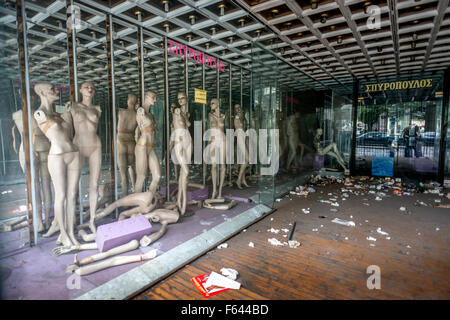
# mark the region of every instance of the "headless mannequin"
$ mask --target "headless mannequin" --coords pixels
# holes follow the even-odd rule
[[[299,138],[299,134],[298,121],[300,117],[299,111],[294,113],[294,114],[288,117],[287,122],[287,130],[286,135],[287,133],[289,151],[287,165],[285,169],[290,170],[293,161],[295,165],[292,167],[298,168],[298,163],[296,155],[297,155],[297,147],[301,146],[301,150],[300,161],[302,162],[303,155],[304,151],[303,144],[300,143]]]
[[[55,219],[60,231],[60,236],[57,242],[61,241],[63,245],[67,246],[79,244],[74,235],[74,225],[76,198],[78,183],[80,175],[79,153],[77,147],[72,141],[70,125],[57,113],[53,112],[52,107],[53,102],[59,98],[53,85],[46,83],[37,83],[34,89],[41,99],[41,107],[33,114],[39,127],[50,142],[50,148],[48,156],[48,165],[55,192],[55,198],[54,207]]]
[[[192,139],[189,130],[190,123],[189,118],[189,114],[187,111],[187,97],[185,93],[178,93],[178,100],[181,107],[173,109],[173,116],[171,140],[173,143],[173,155],[180,167],[178,186],[177,205],[182,216],[186,212],[187,197],[187,192],[189,169],[189,164],[191,160],[192,152]]]
[[[282,111],[278,111],[276,112],[277,122],[277,128],[279,131],[279,145],[280,151],[279,150],[280,157],[279,155],[280,161],[280,165],[282,161],[283,161],[286,154],[287,142],[286,124],[284,115]]]
[[[52,201],[51,182],[50,174],[48,170],[48,153],[50,149],[50,142],[45,136],[39,128],[35,119],[33,117],[32,122],[32,127],[33,147],[35,156],[34,159],[35,177],[36,199],[37,208],[36,208],[38,223],[38,232],[42,232],[49,227],[49,220]],[[19,149],[19,161],[23,172],[25,173],[25,155],[23,145],[23,111],[20,110],[13,113],[13,118],[15,125],[19,131],[21,137],[21,141]],[[42,190],[44,209],[44,224],[42,220],[42,209],[41,190]],[[15,139],[14,130],[13,133],[13,145],[16,152]]]
[[[347,171],[347,167],[346,169],[345,163],[337,148],[336,143],[332,143],[326,147],[322,149],[321,142],[321,137],[323,133],[322,129],[319,128],[316,130],[316,134],[314,138],[314,146],[318,155],[328,155],[335,158],[338,162],[343,168],[346,173]]]
[[[134,170],[135,164],[135,146],[136,144],[134,136],[137,126],[135,106],[136,106],[137,98],[135,94],[129,94],[127,101],[128,109],[119,109],[118,115],[117,132],[117,142],[118,164],[121,179],[122,195],[126,196],[128,193],[128,181],[127,177],[128,167],[130,167],[130,179],[133,190],[135,186]]]
[[[160,164],[154,149],[155,143],[155,132],[156,124],[154,116],[150,111],[150,107],[156,103],[156,93],[150,91],[145,94],[143,106],[137,109],[137,115],[136,117],[139,130],[138,133],[138,140],[135,148],[136,166],[137,180],[136,178],[135,192],[142,192],[144,183],[149,168],[152,175],[152,180],[149,189],[152,193],[156,193],[161,175]]]
[[[89,195],[90,217],[90,227],[92,232],[96,233],[94,221],[98,202],[98,181],[100,176],[102,156],[102,148],[100,139],[97,134],[98,123],[101,115],[101,110],[99,106],[94,106],[92,102],[95,92],[95,88],[91,82],[84,82],[81,86],[79,90],[82,96],[82,102],[73,102],[70,107],[66,112],[68,119],[71,119],[75,135],[73,141],[79,150],[80,162],[80,175],[83,168],[85,159],[88,158],[89,166]]]
[[[222,189],[225,178],[226,170],[226,138],[224,130],[225,122],[225,115],[220,113],[220,103],[218,98],[212,99],[210,104],[211,110],[209,114],[209,119],[211,138],[207,147],[209,150],[212,167],[211,176],[212,176],[213,190],[211,199],[215,199],[217,195],[220,200],[222,197]],[[220,164],[220,176],[219,189],[217,193],[217,165]]]
[[[244,186],[249,187],[246,181],[245,175],[246,169],[248,162],[248,147],[246,141],[245,133],[246,129],[245,121],[245,117],[244,113],[239,104],[235,104],[235,110],[236,114],[234,118],[234,127],[236,132],[240,132],[238,134],[237,145],[238,153],[244,155],[244,163],[241,164],[238,176],[236,183],[239,189],[242,189],[241,184],[246,185]]]
[[[258,132],[259,128],[259,122],[257,116],[255,112],[253,112],[251,117],[250,118],[250,128]],[[250,179],[257,179],[259,175],[258,173],[258,169],[257,164],[250,164]],[[255,136],[250,136],[249,139],[249,143],[255,145],[253,146],[257,146],[258,142],[258,138]]]

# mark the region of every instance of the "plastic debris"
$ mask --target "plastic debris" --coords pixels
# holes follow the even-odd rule
[[[337,218],[336,218],[332,220],[332,222],[343,225],[347,226],[351,226],[354,227],[355,225],[356,224],[352,221],[347,221]]]
[[[406,208],[404,207],[400,207],[400,211],[406,211]]]
[[[374,238],[370,236],[366,238],[367,240],[372,241],[376,241],[376,238]]]
[[[240,283],[221,275],[213,271],[209,276],[208,279],[204,285],[205,288],[208,288],[212,286],[220,287],[225,288],[235,289],[235,290],[239,289],[241,284]]]
[[[228,244],[226,243],[222,243],[224,244],[220,244],[218,247],[217,245],[217,249],[228,248]]]
[[[379,227],[378,229],[377,227],[377,231],[379,234],[386,235],[390,235],[386,232],[381,230],[381,227]]]
[[[249,247],[255,248],[254,247],[254,243],[253,242],[249,242]]]
[[[274,238],[270,238],[269,240],[268,238],[268,242],[272,244],[272,245],[279,246],[284,246],[284,244],[278,240]]]
[[[268,229],[267,231],[277,234],[281,231],[278,229],[270,228],[272,229]]]
[[[223,268],[220,270],[222,275],[232,280],[236,280],[238,275],[238,273],[235,269],[227,268]]]
[[[301,244],[301,243],[295,240],[289,240],[288,243],[290,248],[296,248],[300,246]]]
[[[307,209],[302,209],[303,213],[307,214],[310,213],[309,208]]]
[[[383,199],[377,196],[375,199],[375,200],[380,201]]]

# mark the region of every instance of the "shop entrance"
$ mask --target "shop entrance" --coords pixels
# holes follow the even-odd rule
[[[357,129],[355,152],[357,173],[368,175],[435,179],[437,177],[438,167],[440,132],[441,126],[440,121],[442,101],[442,78],[439,73],[425,77],[409,77],[405,79],[388,79],[383,81],[375,86],[365,83],[360,87],[358,106]],[[393,88],[393,90],[371,91],[372,88],[385,88]],[[421,81],[426,87],[420,87],[420,80],[426,78],[432,81]],[[404,81],[408,89],[395,89],[401,88]]]

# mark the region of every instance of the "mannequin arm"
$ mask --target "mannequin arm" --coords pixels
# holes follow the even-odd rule
[[[67,102],[65,106],[67,107],[67,108],[63,115],[61,116],[63,120],[69,124],[69,128],[67,129],[69,137],[73,138],[75,129],[74,128],[73,119],[71,111],[71,102]]]
[[[80,265],[78,266],[89,264],[96,261],[102,260],[111,256],[134,250],[138,248],[140,243],[136,240],[134,240],[130,241],[130,242],[120,246],[116,247],[105,252],[95,254],[89,257],[87,257],[79,261],[76,261],[75,264]]]
[[[82,267],[76,270],[75,269],[75,273],[79,275],[87,275],[107,268],[120,265],[147,260],[154,258],[157,254],[157,248],[145,254],[129,256],[122,256],[114,257],[104,261],[94,264]]]
[[[67,246],[60,246],[53,249],[53,253],[58,256],[63,254],[73,252],[71,251],[90,250],[94,250],[99,248],[95,242],[93,243],[89,243],[77,245]]]
[[[167,223],[163,224],[160,230],[147,236],[142,237],[141,241],[140,239],[140,244],[142,247],[146,247],[152,243],[153,243],[165,234],[167,230]]]

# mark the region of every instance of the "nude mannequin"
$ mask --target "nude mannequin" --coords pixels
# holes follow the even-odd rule
[[[240,166],[239,174],[236,183],[238,188],[242,190],[242,184],[249,187],[246,181],[245,175],[246,169],[248,162],[248,147],[246,142],[245,133],[246,129],[245,120],[245,116],[243,111],[239,104],[236,104],[235,107],[236,114],[234,118],[234,125],[235,131],[242,131],[238,134],[237,145],[238,152],[244,155],[244,162]]]
[[[130,167],[130,179],[133,190],[135,185],[134,171],[135,163],[135,146],[136,144],[134,136],[137,126],[135,106],[136,108],[137,96],[129,93],[127,101],[128,109],[118,109],[117,138],[117,142],[118,166],[121,178],[122,195],[126,196],[128,193],[128,181],[127,177],[128,167]]]
[[[42,232],[49,227],[49,222],[51,206],[52,202],[51,181],[47,160],[50,147],[50,142],[45,136],[39,128],[35,119],[33,117],[32,122],[32,131],[34,155],[35,180],[37,213],[38,225],[38,232]],[[23,172],[25,173],[25,155],[23,143],[23,111],[20,110],[13,113],[12,117],[21,137],[21,142],[19,148],[19,161]],[[44,209],[44,223],[42,220],[42,207],[41,190],[42,190]],[[15,143],[15,135],[13,130],[13,146],[17,154]]]
[[[156,193],[161,175],[161,171],[159,161],[156,153],[154,149],[155,143],[155,132],[156,124],[154,116],[150,111],[150,107],[156,103],[157,95],[153,91],[149,91],[145,94],[143,106],[137,109],[137,113],[136,117],[139,130],[138,131],[138,140],[135,148],[136,168],[137,177],[134,192],[142,192],[145,179],[147,175],[148,169],[150,169],[152,176],[152,180],[149,189],[152,193]]]
[[[100,139],[97,133],[98,124],[101,114],[101,110],[100,106],[94,106],[92,102],[95,92],[95,88],[93,84],[89,82],[84,82],[79,89],[82,98],[82,102],[73,102],[66,112],[66,116],[72,124],[74,131],[74,137],[73,142],[79,148],[80,166],[80,175],[83,168],[86,157],[89,163],[89,195],[90,217],[90,227],[92,232],[95,233],[95,226],[94,222],[98,199],[98,183],[101,169],[102,153],[102,147]]]
[[[314,146],[318,155],[328,155],[335,158],[338,162],[343,168],[346,173],[348,171],[345,165],[345,163],[337,148],[336,143],[332,143],[326,147],[322,149],[321,142],[321,137],[323,133],[322,129],[319,128],[316,130],[316,134],[314,138]]]
[[[40,129],[50,142],[50,148],[48,156],[48,166],[55,192],[54,210],[56,223],[60,231],[59,241],[66,246],[75,245],[79,244],[74,235],[74,224],[75,216],[76,196],[80,172],[79,153],[76,145],[72,141],[70,126],[60,115],[52,110],[52,103],[59,98],[55,87],[49,83],[39,83],[35,85],[34,89],[41,99],[41,105],[39,109],[34,112],[34,116]]]
[[[179,165],[178,165],[174,163],[173,165],[175,176],[175,180],[179,181],[178,180],[178,171]],[[172,103],[170,109],[170,113],[173,114],[174,110],[177,108],[176,103]],[[174,144],[174,141],[170,140],[169,144],[169,148],[170,152],[172,152]],[[173,122],[171,125],[170,132],[173,132]]]
[[[211,199],[222,198],[222,189],[225,178],[226,170],[226,138],[224,130],[225,124],[225,115],[220,113],[220,103],[218,98],[212,99],[210,104],[211,110],[209,114],[209,119],[211,138],[206,148],[209,149],[212,168],[211,174],[213,186],[213,190]],[[219,189],[217,194],[217,167],[218,163],[220,167],[220,176]]]
[[[289,116],[287,120],[287,128],[286,135],[287,133],[289,151],[286,169],[289,171],[293,161],[295,165],[292,167],[298,168],[298,163],[296,155],[297,155],[297,147],[301,146],[301,161],[302,161],[304,149],[302,144],[300,144],[299,139],[299,134],[298,121],[300,117],[300,112],[296,112]]]
[[[187,111],[187,97],[185,93],[182,92],[177,94],[180,107],[173,110],[173,117],[172,126],[171,143],[173,141],[172,158],[175,165],[179,164],[180,168],[178,184],[177,205],[182,216],[186,212],[187,197],[187,192],[189,169],[189,164],[191,160],[192,152],[192,139],[189,131],[189,127],[191,124],[189,120],[189,114]]]
[[[286,120],[282,111],[278,111],[276,112],[277,122],[277,128],[279,131],[279,145],[280,149],[279,153],[280,163],[283,161],[286,154],[287,141],[286,124]]]

